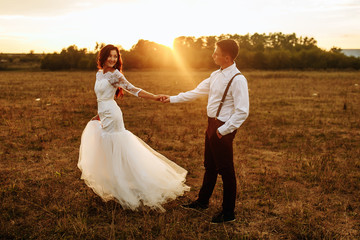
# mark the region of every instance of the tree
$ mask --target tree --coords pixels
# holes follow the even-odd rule
[[[213,69],[217,67],[213,62],[212,55],[217,41],[230,38],[235,40],[240,44],[239,54],[235,61],[241,68],[270,69],[330,69],[328,68],[341,69],[347,68],[356,69],[360,69],[360,58],[348,57],[342,53],[340,48],[333,47],[330,51],[325,51],[317,47],[317,42],[314,38],[304,37],[297,37],[295,33],[290,34],[276,33],[258,33],[242,35],[234,34],[223,34],[219,36],[204,36],[197,38],[190,36],[183,36],[179,37],[174,40],[174,51],[163,45],[147,40],[140,39],[128,52],[119,46],[124,62],[124,69],[135,68],[139,69],[150,68],[175,68],[180,60],[183,66],[190,68],[209,68]],[[41,64],[41,69],[58,70],[81,69],[96,69],[96,59],[98,52],[106,44],[97,42],[93,52],[88,52],[87,49],[78,49],[76,45],[72,45],[58,53],[47,54],[42,57]],[[31,52],[22,58],[27,59],[37,56]],[[3,61],[12,61],[11,57],[7,59],[2,55]],[[4,64],[0,67],[4,68]]]

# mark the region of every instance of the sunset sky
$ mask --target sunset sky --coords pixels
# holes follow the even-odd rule
[[[295,32],[299,36],[314,37],[318,42],[318,46],[325,49],[329,49],[334,46],[344,48],[360,48],[360,0],[245,0],[105,0],[101,1],[91,0],[0,0],[0,52],[7,53],[28,53],[31,49],[38,53],[60,51],[64,48],[74,44],[81,48],[86,48],[93,50],[96,42],[112,43],[128,49],[140,39],[149,40],[172,47],[173,39],[180,36],[193,36],[197,37],[230,33],[235,34],[282,32],[286,34]]]

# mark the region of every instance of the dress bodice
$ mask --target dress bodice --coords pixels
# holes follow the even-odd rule
[[[94,89],[95,92],[97,97],[97,101],[100,102],[104,101],[113,100],[117,88],[120,87],[127,91],[128,92],[138,97],[138,93],[142,90],[141,89],[134,86],[128,81],[120,71],[116,69],[113,73],[109,71],[105,73],[101,70],[98,71],[96,75],[96,81]]]
[[[141,89],[134,86],[129,82],[126,79],[122,73],[118,70],[111,72],[109,71],[105,73],[101,70],[96,73],[96,81],[94,89],[97,97],[98,107],[98,114],[100,118],[102,127],[104,131],[110,133],[119,132],[125,130],[122,114],[121,110],[117,104],[114,99],[115,94],[118,87],[122,88],[133,95],[137,96]]]

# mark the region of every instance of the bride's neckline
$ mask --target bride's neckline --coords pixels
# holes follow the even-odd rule
[[[105,72],[104,71],[103,69],[99,70],[99,71],[103,73],[101,74],[106,74],[110,72],[110,73],[114,73],[116,70],[115,68],[113,71],[109,70]]]

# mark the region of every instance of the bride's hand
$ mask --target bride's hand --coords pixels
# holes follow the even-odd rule
[[[166,103],[170,102],[170,96],[168,95],[160,95],[160,100],[158,100],[164,103]]]
[[[154,100],[157,101],[161,101],[161,97],[163,96],[160,95],[154,95]]]

